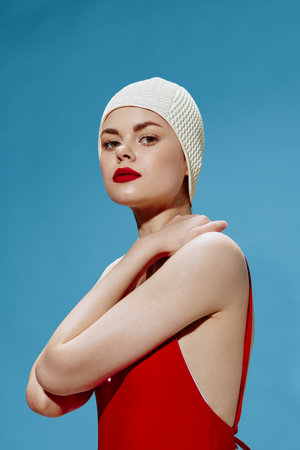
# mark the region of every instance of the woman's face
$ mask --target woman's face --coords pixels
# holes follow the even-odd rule
[[[159,206],[167,207],[181,200],[189,202],[188,195],[184,182],[185,177],[188,173],[186,162],[179,140],[170,125],[158,113],[139,107],[129,106],[115,109],[108,115],[102,125],[99,142],[101,146],[100,165],[106,190],[110,198],[116,203],[133,207],[144,207]],[[122,178],[117,182],[113,179],[116,169],[127,167],[132,169],[142,175],[128,181],[121,182]]]

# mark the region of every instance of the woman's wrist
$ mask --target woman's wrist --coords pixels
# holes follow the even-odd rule
[[[123,267],[126,267],[128,279],[132,279],[125,293],[123,294],[127,295],[132,289],[136,284],[139,279],[146,271],[150,267],[158,260],[166,256],[166,252],[162,252],[160,244],[151,234],[143,237],[139,237],[130,248],[121,260],[116,266],[120,265],[121,272],[123,271]]]
[[[158,260],[164,257],[169,256],[166,251],[163,251],[163,248],[158,239],[154,238],[153,232],[151,234],[138,238],[126,254],[127,258],[132,256],[133,254],[138,257],[141,263],[141,270],[145,270],[154,263]]]

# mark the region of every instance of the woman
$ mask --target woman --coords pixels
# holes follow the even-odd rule
[[[228,225],[223,221],[210,221],[206,216],[191,213],[191,206],[202,161],[204,139],[201,115],[192,97],[183,87],[158,77],[126,85],[110,101],[105,109],[100,123],[98,144],[100,164],[107,193],[114,202],[131,207],[136,220],[139,236],[126,254],[111,263],[94,286],[61,323],[37,359],[31,371],[27,391],[27,402],[34,411],[50,417],[62,415],[83,405],[95,391],[98,410],[98,448],[102,450],[199,449],[228,450],[235,449],[238,443],[245,449],[249,448],[236,437],[253,335],[251,279],[247,261],[238,245],[221,231]]]

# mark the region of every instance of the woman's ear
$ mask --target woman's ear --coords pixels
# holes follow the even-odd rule
[[[188,176],[189,174],[187,164],[185,155],[183,151],[183,149],[182,151],[183,159],[184,160],[185,174],[186,175]],[[182,148],[181,146],[181,150]]]
[[[189,175],[187,164],[185,159],[185,175]]]

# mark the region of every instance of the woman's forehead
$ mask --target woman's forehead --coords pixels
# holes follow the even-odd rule
[[[106,125],[112,122],[122,121],[125,119],[129,122],[134,122],[138,120],[150,120],[158,123],[162,126],[169,125],[165,119],[157,113],[149,109],[136,106],[123,106],[112,110],[106,117],[102,123]]]

